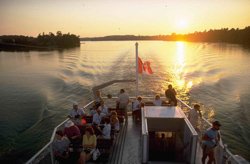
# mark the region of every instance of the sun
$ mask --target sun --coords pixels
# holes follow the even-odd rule
[[[176,24],[179,29],[184,29],[188,27],[188,22],[186,20],[182,19],[180,20],[178,20]]]

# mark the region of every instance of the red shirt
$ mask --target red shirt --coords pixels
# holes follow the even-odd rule
[[[80,131],[78,127],[74,125],[75,126],[68,127],[70,128],[65,128],[64,130],[64,134],[69,138],[71,138],[75,136],[80,136],[81,135]]]

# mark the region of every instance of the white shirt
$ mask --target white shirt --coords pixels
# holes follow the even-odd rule
[[[110,139],[111,127],[111,125],[109,124],[105,124],[103,130],[102,129],[103,138],[106,139]]]
[[[161,106],[162,104],[162,100],[160,99],[156,100],[154,100],[153,103],[155,106]]]
[[[141,104],[138,100],[135,100],[133,103],[132,110],[135,111],[140,109],[141,107],[140,103]]]
[[[76,115],[81,115],[79,116],[85,115],[85,113],[82,108],[78,108],[77,110],[73,109],[70,110],[69,115],[71,117],[75,118]]]
[[[96,113],[93,115],[93,119],[92,123],[94,124],[94,123],[99,125],[101,122],[103,117],[105,117],[105,114],[101,113],[100,112],[100,116],[98,113]]]
[[[108,109],[106,105],[102,106],[100,106],[97,108],[101,110],[101,113],[105,114],[107,117],[109,114],[109,113]]]
[[[105,104],[107,107],[108,108],[114,108],[115,107],[114,104],[115,101],[111,99],[107,99],[106,101],[105,99]]]
[[[129,98],[128,94],[124,93],[122,93],[118,96],[118,100],[117,100],[119,103],[119,108],[126,108],[129,102]]]
[[[118,120],[114,125],[114,129],[118,131],[120,130],[120,125]]]

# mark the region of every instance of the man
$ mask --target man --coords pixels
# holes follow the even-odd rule
[[[176,92],[174,88],[173,88],[171,84],[170,85],[169,83],[168,88],[165,92],[166,97],[168,100],[168,104],[172,106],[177,106]]]
[[[68,117],[72,119],[77,119],[82,117],[86,114],[85,113],[81,107],[79,110],[78,105],[77,103],[73,103],[73,109],[70,110]]]
[[[102,135],[102,132],[99,126],[101,123],[103,119],[106,115],[104,113],[103,114],[99,108],[95,111],[97,112],[93,115],[92,126],[95,132],[95,133],[97,136]]]
[[[73,144],[78,144],[80,142],[81,138],[81,134],[79,128],[70,120],[66,122],[65,125],[64,133],[71,142]]]
[[[69,162],[67,160],[69,156],[68,151],[70,142],[67,137],[64,136],[62,131],[61,130],[57,130],[59,131],[56,131],[56,138],[53,143],[52,146],[54,154],[56,159],[60,164],[67,163]]]
[[[105,105],[103,99],[100,103],[100,106],[98,108],[101,112],[102,113],[106,115],[104,116],[109,116],[110,114],[108,107]]]
[[[97,109],[100,105],[101,101],[103,101],[103,99],[101,97],[101,92],[98,90],[96,91],[94,97],[95,95],[95,106]]]
[[[124,89],[121,89],[120,91],[120,95],[118,96],[117,105],[120,110],[122,110],[125,116],[126,122],[128,119],[127,110],[127,106],[129,103],[129,98],[128,94],[126,94]]]
[[[211,164],[215,161],[214,152],[215,147],[219,144],[220,136],[219,131],[221,124],[220,125],[219,121],[215,121],[212,123],[212,127],[208,129],[205,133],[202,138],[203,142],[202,147],[203,151],[202,160],[202,164],[205,164],[206,158],[209,157],[208,163],[206,164]]]
[[[138,96],[137,98],[138,99],[134,101],[132,107],[132,113],[133,119],[134,117],[137,122],[137,120],[140,121],[141,119],[141,109],[142,101],[142,97]]]
[[[92,124],[99,125],[100,125],[102,120],[106,115],[103,113],[102,113],[100,109],[97,109],[95,114],[93,116]]]

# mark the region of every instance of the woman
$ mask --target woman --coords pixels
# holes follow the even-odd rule
[[[85,130],[85,134],[83,136],[83,140],[82,144],[83,146],[83,150],[80,155],[79,162],[77,163],[81,164],[85,164],[87,160],[88,161],[92,156],[92,152],[95,150],[97,142],[96,135],[95,136],[94,131],[92,127],[87,127]]]
[[[119,120],[117,116],[117,112],[116,111],[112,111],[111,114],[110,122],[111,124],[112,129],[116,130],[115,131],[115,132],[119,132],[120,129]]]

